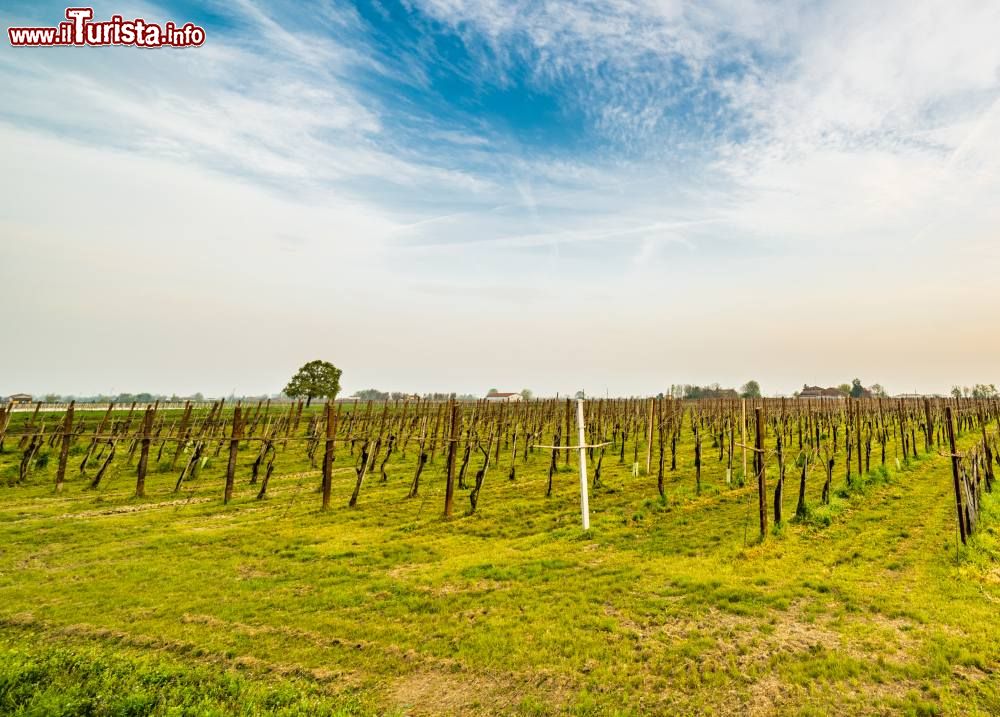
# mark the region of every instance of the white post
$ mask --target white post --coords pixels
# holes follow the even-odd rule
[[[583,399],[577,399],[577,416],[578,430],[580,475],[581,487],[581,504],[582,524],[585,531],[590,529],[589,516],[588,483],[586,457],[586,447],[584,417],[584,403]]]

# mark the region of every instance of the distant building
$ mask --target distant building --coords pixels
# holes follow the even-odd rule
[[[824,388],[817,386],[804,385],[802,391],[799,392],[798,398],[803,399],[843,399],[846,397],[836,387]]]
[[[19,393],[10,395],[7,400],[10,404],[26,404],[32,402],[32,396],[28,394]]]
[[[490,402],[517,402],[522,400],[522,396],[520,393],[510,392],[498,392],[489,394],[486,396],[486,400]]]

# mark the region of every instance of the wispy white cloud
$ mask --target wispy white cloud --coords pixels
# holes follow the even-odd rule
[[[466,191],[482,190],[489,183],[467,172],[392,151],[393,138],[385,136],[376,101],[355,89],[344,76],[374,62],[327,37],[288,31],[251,0],[242,0],[227,8],[255,29],[236,38],[217,37],[198,51],[145,53],[115,49],[105,52],[6,52],[0,65],[0,80],[9,94],[22,100],[2,112],[11,120],[110,146],[212,166],[273,183],[295,182],[297,186],[339,182],[350,192],[349,183],[357,178],[410,187],[428,184]],[[171,18],[169,10],[149,6],[142,11],[147,17]]]

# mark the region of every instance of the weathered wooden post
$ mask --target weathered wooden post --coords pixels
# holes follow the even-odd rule
[[[11,417],[13,410],[13,404],[0,408],[0,452],[2,452],[4,447],[4,439]]]
[[[239,443],[242,437],[242,410],[240,405],[237,405],[234,410],[229,449],[229,457],[227,466],[225,492],[224,497],[224,503],[228,504],[232,497],[234,486],[235,474]]]
[[[700,427],[696,424],[694,428],[694,446],[695,456],[694,458],[696,474],[696,495],[701,495],[701,477],[702,455],[702,442],[700,430]]]
[[[965,515],[962,498],[960,480],[960,458],[957,453],[951,406],[945,406],[945,423],[951,456],[952,470],[960,537],[963,545],[967,544],[967,532]]]
[[[155,411],[152,407],[147,407],[143,420],[142,429],[140,457],[137,469],[136,496],[140,498],[145,497],[145,480],[147,472],[148,460],[153,422]]]
[[[796,511],[796,517],[800,520],[804,519],[807,515],[806,496],[806,486],[807,474],[810,452],[801,452],[800,455],[801,464],[799,493]]]
[[[331,405],[328,401],[325,408],[326,418],[326,437],[322,469],[322,510],[328,510],[331,496],[332,476],[332,464],[334,460],[334,447],[337,424],[337,416],[332,409]]]
[[[984,413],[982,408],[979,409],[980,421],[980,426],[982,434],[982,443],[985,455],[985,480],[987,492],[992,492],[992,488],[995,477],[994,475],[993,462],[994,459],[992,449],[989,442],[986,428],[989,416],[989,413]],[[2,427],[0,427],[0,445],[2,445]]]
[[[665,498],[664,479],[664,453],[665,449],[664,440],[664,430],[662,401],[657,401],[656,410],[657,430],[659,442],[657,486],[658,492],[661,498]]]
[[[759,511],[760,535],[762,539],[766,536],[767,524],[767,502],[764,447],[764,430],[765,432],[763,408],[755,408],[756,429],[754,463],[758,486],[759,500]]]
[[[72,434],[75,401],[71,401],[67,408],[67,412],[64,418],[60,451],[56,477],[56,492],[62,492],[64,482],[70,442]]]
[[[930,400],[926,396],[923,400],[923,404],[925,416],[925,452],[929,452],[933,441],[934,429]]]
[[[444,512],[445,517],[452,516],[454,494],[455,468],[455,461],[461,423],[459,403],[452,401],[451,408],[450,425],[447,451],[446,478],[446,488]]]
[[[779,427],[776,444],[776,454],[778,465],[778,476],[774,493],[773,505],[774,513],[774,522],[776,526],[781,524],[783,517],[783,487],[785,471],[783,447],[783,430]]]
[[[647,441],[646,464],[646,475],[649,475],[651,467],[651,463],[654,421],[654,399],[650,398],[649,401],[647,426]]]
[[[861,415],[860,405],[855,406],[854,416],[855,420],[855,436],[857,456],[857,469],[859,480],[861,480],[863,474],[862,465],[862,448]]]
[[[565,406],[565,433],[567,446],[571,443],[571,399],[567,398]],[[565,465],[568,466],[570,461],[570,452],[568,449],[565,454]]]
[[[747,439],[746,434],[746,399],[741,399],[741,434],[742,456],[742,468],[743,472],[742,481],[744,485],[748,482],[747,467],[748,469],[747,456],[747,447],[746,443]]]

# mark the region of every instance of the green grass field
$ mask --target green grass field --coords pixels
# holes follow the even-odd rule
[[[302,457],[280,454],[266,501],[247,482],[252,451],[241,451],[236,499],[221,503],[225,451],[177,494],[165,461],[151,468],[145,500],[134,499],[134,468],[120,459],[97,492],[75,470],[85,445],[74,445],[65,492],[54,494],[55,453],[21,485],[13,485],[21,455],[12,441],[0,458],[0,713],[17,715],[292,714],[984,714],[1000,714],[1000,576],[996,500],[985,498],[983,524],[967,548],[959,549],[949,459],[931,452],[903,467],[875,472],[846,491],[842,455],[837,458],[832,506],[819,507],[822,471],[817,464],[809,476],[810,519],[794,521],[798,471],[790,466],[785,489],[785,523],[757,541],[756,487],[730,487],[707,439],[702,494],[696,497],[689,431],[684,430],[677,471],[668,473],[667,500],[658,497],[654,475],[636,477],[610,453],[604,458],[603,487],[591,493],[592,530],[581,534],[576,460],[558,472],[552,498],[544,497],[548,451],[539,451],[508,481],[506,458],[488,474],[477,512],[469,516],[467,492],[458,492],[455,518],[442,519],[445,458],[439,454],[425,472],[419,498],[406,500],[416,448],[390,462],[385,484],[374,474],[366,482],[357,508],[346,507],[355,480],[349,455],[339,448],[333,476],[334,510],[319,512],[319,476]]]

